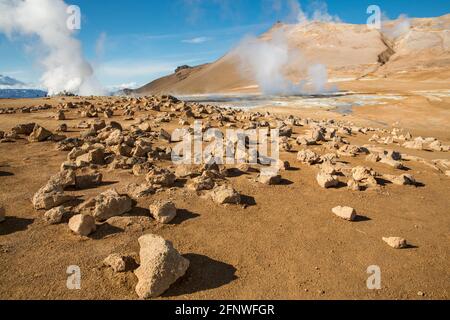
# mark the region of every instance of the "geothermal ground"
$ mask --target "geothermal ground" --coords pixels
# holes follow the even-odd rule
[[[36,100],[0,100],[0,205],[4,208],[5,220],[0,223],[0,299],[138,299],[146,280],[152,279],[153,260],[145,258],[145,241],[137,241],[143,235],[154,234],[172,242],[175,250],[189,261],[189,268],[169,281],[170,288],[157,296],[162,299],[448,299],[450,292],[449,228],[450,224],[450,115],[448,93],[429,90],[424,92],[380,92],[375,104],[372,99],[344,114],[339,113],[330,97],[320,102],[331,105],[302,108],[288,100],[285,105],[266,104],[242,111],[179,101],[165,97],[123,98],[98,98],[58,97]],[[282,132],[280,177],[259,175],[261,165],[213,166],[175,166],[167,155],[176,144],[169,141],[167,134],[180,127],[188,128],[196,119],[216,128],[280,128]],[[67,267],[76,265],[81,269],[81,290],[67,289]],[[373,265],[381,268],[381,290],[368,290],[368,267]],[[176,207],[176,217],[155,207],[159,201],[171,201]],[[340,217],[332,211],[339,206],[349,206],[357,212]],[[355,97],[345,96],[355,103],[361,100],[362,93]]]

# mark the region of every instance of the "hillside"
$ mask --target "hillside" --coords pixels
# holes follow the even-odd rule
[[[399,79],[410,81],[447,81],[450,77],[450,14],[436,18],[412,19],[408,21],[397,20],[384,25],[383,30],[371,30],[365,25],[313,22],[301,25],[277,24],[259,38],[263,40],[272,40],[275,33],[283,33],[290,48],[298,51],[302,61],[285,72],[292,80],[297,82],[304,78],[307,71],[306,66],[316,63],[326,65],[329,75],[329,82],[342,82],[354,80]],[[243,67],[238,55],[238,49],[234,49],[216,62],[180,71],[152,82],[134,91],[140,95],[159,93],[184,94],[258,91],[258,85],[249,71]]]

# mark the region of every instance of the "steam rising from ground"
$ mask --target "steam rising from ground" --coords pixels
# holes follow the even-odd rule
[[[262,93],[268,95],[286,95],[319,94],[328,93],[337,89],[328,85],[328,74],[326,66],[321,64],[312,64],[303,57],[300,51],[290,48],[284,27],[272,33],[272,39],[268,40],[264,40],[253,37],[248,37],[242,41],[235,51],[240,60],[242,74],[246,74],[249,70],[253,78],[258,84]],[[295,0],[291,0],[287,2],[290,9],[289,21],[293,21],[298,24],[306,24],[312,22],[340,22],[339,17],[328,15],[326,4],[321,2],[316,2],[313,4],[312,13],[308,14],[303,10],[299,2]],[[305,74],[305,78],[296,83],[288,77],[289,72],[296,74],[301,73]]]
[[[67,11],[68,7],[63,0],[0,0],[0,31],[10,37],[17,35],[30,37],[26,40],[33,40],[33,36],[39,40],[39,44],[43,46],[46,56],[40,61],[45,70],[44,74],[41,79],[42,85],[48,90],[49,96],[66,91],[82,95],[103,95],[104,91],[95,78],[93,69],[83,56],[81,44],[74,36],[74,32],[67,27],[67,20],[69,16]]]
[[[400,15],[397,20],[390,25],[389,24],[390,20],[386,19],[383,24],[382,30],[383,34],[389,38],[389,39],[394,40],[404,35],[410,31],[411,27],[411,23],[406,15]]]

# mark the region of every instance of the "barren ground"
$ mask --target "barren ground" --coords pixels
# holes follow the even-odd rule
[[[322,189],[316,182],[317,169],[298,163],[295,152],[281,154],[282,160],[288,160],[295,169],[281,173],[287,183],[277,186],[266,186],[253,181],[257,174],[246,174],[229,179],[236,190],[246,196],[249,206],[220,206],[183,188],[175,188],[140,201],[128,216],[132,223],[103,224],[91,238],[82,238],[71,233],[67,226],[68,216],[60,225],[48,226],[42,220],[43,213],[33,210],[30,198],[58,170],[68,153],[55,150],[55,142],[30,143],[23,138],[16,142],[0,144],[0,202],[5,206],[7,220],[0,225],[0,299],[137,299],[134,289],[137,280],[132,272],[114,274],[110,269],[101,267],[102,260],[111,253],[137,253],[139,249],[137,240],[142,234],[155,233],[173,242],[175,247],[192,262],[188,272],[160,298],[167,299],[450,299],[450,178],[419,162],[405,161],[409,171],[421,184],[417,187],[387,184],[378,189],[359,192],[350,191],[346,188]],[[318,110],[271,109],[284,115],[288,112],[302,117],[340,119],[374,127],[389,128],[397,121],[415,136],[436,137],[446,144],[450,143],[449,99],[434,103],[418,95],[396,105],[358,108],[351,116],[345,118],[333,112]],[[55,109],[29,114],[0,115],[0,130],[7,131],[19,123],[35,122],[52,131],[62,122],[52,119]],[[172,199],[180,210],[174,224],[160,226],[148,216],[148,204],[159,198]],[[100,187],[71,193],[86,199],[112,187],[118,188],[139,179],[126,170],[103,171],[105,183]],[[76,291],[66,289],[66,268],[71,265],[80,265],[82,273],[82,290]],[[378,264],[382,271],[382,290],[372,291],[366,288],[367,267]],[[362,218],[352,223],[338,219],[330,211],[337,205],[353,206]],[[367,163],[364,156],[343,159],[353,165],[369,166],[382,173],[399,174],[404,173],[379,163]],[[382,146],[428,159],[450,159],[450,153],[408,150],[396,145]],[[387,236],[399,236],[407,239],[412,247],[402,250],[393,250],[380,239]],[[0,107],[32,105],[49,102],[55,105],[60,101],[56,98],[51,100],[1,100]],[[78,136],[80,130],[75,127],[82,120],[75,110],[66,113],[70,130],[67,136]],[[350,142],[361,145],[369,144],[370,134],[350,137]],[[120,122],[125,127],[134,121],[125,121],[123,116],[115,116],[112,120]],[[169,132],[179,124],[174,121],[164,126]],[[295,135],[304,132],[302,127],[293,127]],[[141,112],[135,118],[146,114],[155,115],[157,112]],[[321,146],[310,148],[324,154]],[[424,297],[418,296],[419,291],[425,293]],[[294,152],[301,148],[294,144]]]

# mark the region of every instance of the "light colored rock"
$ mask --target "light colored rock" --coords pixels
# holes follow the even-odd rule
[[[48,183],[52,185],[58,185],[62,187],[62,188],[66,188],[70,186],[74,186],[76,183],[76,176],[74,171],[72,170],[61,170],[61,171],[50,178]]]
[[[73,232],[82,236],[88,236],[96,230],[96,227],[95,220],[92,216],[83,214],[79,214],[72,217],[69,221],[68,225],[69,227]]]
[[[281,177],[276,170],[262,170],[258,178],[258,182],[263,184],[270,185],[277,185],[281,183]]]
[[[352,221],[354,221],[356,217],[356,210],[350,207],[345,207],[339,206],[334,208],[333,207],[332,211],[335,215],[345,220]]]
[[[144,184],[129,184],[126,188],[126,193],[134,199],[138,199],[142,198],[147,197],[155,193],[155,189],[150,185],[146,183],[142,183]]]
[[[319,185],[323,188],[328,188],[337,187],[339,184],[339,182],[336,177],[329,174],[323,172],[319,172],[316,178],[317,181]]]
[[[54,208],[48,211],[44,214],[44,221],[45,221],[49,224],[59,224],[61,221],[65,212],[65,208],[63,206],[59,206],[61,207]]]
[[[297,156],[297,160],[303,163],[307,164],[312,165],[316,164],[320,162],[320,156],[318,155],[314,152],[310,150],[302,150],[298,152]]]
[[[47,184],[40,189],[38,191],[33,197],[32,200],[33,205],[36,210],[42,210],[40,209],[48,210],[61,205],[73,199],[73,197],[68,195],[64,195],[63,187],[60,185]]]
[[[176,179],[175,175],[170,171],[166,169],[155,168],[155,169],[150,170],[148,174],[146,176],[146,181],[149,183],[153,185],[164,187],[171,187],[175,184]]]
[[[52,134],[52,133],[46,129],[38,125],[37,124],[34,128],[33,132],[30,135],[28,139],[31,142],[41,142],[46,140],[53,135]]]
[[[139,297],[145,299],[156,298],[165,292],[178,279],[184,275],[189,266],[189,261],[180,255],[170,242],[156,235],[148,234],[139,238],[140,250],[140,266],[136,269],[135,274],[139,280],[135,290]]]
[[[214,188],[215,184],[214,180],[210,177],[208,177],[204,175],[191,179],[187,185],[187,188],[194,191],[212,190]]]
[[[211,192],[211,197],[213,201],[219,204],[239,204],[241,201],[241,197],[239,193],[235,191],[232,187],[227,185],[223,185],[216,188]]]
[[[403,174],[390,180],[393,184],[400,185],[416,185],[416,181],[414,177],[411,175],[407,174]]]
[[[365,180],[370,179],[368,178],[374,177],[374,172],[369,168],[361,166],[359,166],[352,169],[352,176],[354,180],[359,182]]]
[[[130,211],[132,208],[132,201],[127,195],[121,196],[115,189],[111,189],[95,197],[95,208],[92,215],[97,221],[103,221],[115,216],[119,216]]]
[[[406,240],[402,238],[398,237],[383,237],[382,240],[388,244],[390,246],[395,249],[399,249],[406,248],[408,245]]]
[[[403,164],[399,161],[394,160],[391,158],[381,158],[380,163],[382,163],[390,166],[396,169],[402,169],[404,168]]]
[[[158,201],[150,205],[149,209],[151,214],[155,220],[162,224],[167,224],[169,223],[176,217],[177,211],[176,207],[174,203],[170,201]]]
[[[108,267],[110,267],[114,272],[118,273],[125,272],[126,270],[126,263],[125,259],[121,255],[113,253],[108,256],[108,257],[104,259],[103,264]]]
[[[361,191],[362,187],[359,182],[358,182],[352,178],[348,180],[347,185],[348,189],[354,191]]]

